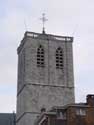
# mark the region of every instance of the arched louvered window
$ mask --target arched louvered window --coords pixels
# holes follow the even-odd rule
[[[60,48],[57,48],[56,53],[56,68],[59,69],[63,69],[63,62],[64,64],[63,56],[63,52],[62,48],[58,47]]]
[[[40,67],[44,67],[45,63],[44,62],[44,50],[42,46],[43,45],[40,45],[37,50],[37,66]]]

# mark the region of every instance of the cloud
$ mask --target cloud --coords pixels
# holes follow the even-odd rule
[[[0,114],[2,112],[3,113],[7,113],[5,112],[10,113],[8,112],[12,113],[14,110],[15,112],[16,106],[15,108],[16,100],[15,95],[3,95],[5,94],[1,95],[0,93],[0,100],[3,100],[1,101],[0,101],[0,105],[1,109],[0,107]]]

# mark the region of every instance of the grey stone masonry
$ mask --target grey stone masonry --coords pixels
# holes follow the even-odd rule
[[[18,54],[18,78],[17,99],[17,125],[33,125],[36,118],[40,113],[42,108],[46,108],[48,111],[51,107],[56,106],[62,106],[67,104],[72,103],[75,101],[74,92],[74,86],[73,65],[73,56],[72,47],[73,37],[62,36],[58,36],[49,34],[43,34],[31,32],[26,32],[23,39],[20,44],[20,45],[17,50]]]

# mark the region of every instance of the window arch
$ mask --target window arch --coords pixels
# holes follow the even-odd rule
[[[62,48],[58,47],[60,48],[57,48],[56,53],[56,68],[59,69],[63,69],[64,62],[63,57],[64,57]]]
[[[40,45],[37,50],[37,66],[40,67],[44,67],[44,49],[42,45]]]

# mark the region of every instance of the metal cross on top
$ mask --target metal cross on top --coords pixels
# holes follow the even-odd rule
[[[39,19],[42,20],[43,26],[43,31],[42,31],[44,35],[45,33],[45,26],[44,26],[46,21],[49,20],[45,18],[45,13],[43,13],[42,16],[43,17]]]

